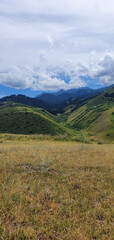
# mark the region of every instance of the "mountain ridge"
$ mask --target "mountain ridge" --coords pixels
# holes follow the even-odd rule
[[[106,137],[106,136],[110,139],[114,139],[113,132],[114,134],[114,87],[112,87],[100,93],[95,96],[94,95],[90,96],[86,95],[78,96],[77,98],[73,98],[59,105],[51,106],[45,103],[38,99],[30,98],[23,95],[13,95],[0,99],[0,132],[3,133],[33,134],[37,133],[38,134],[47,134],[54,135],[61,134],[74,135],[81,131],[88,132],[92,132],[94,136],[96,134],[100,134]]]
[[[113,85],[110,86],[97,89],[93,89],[88,87],[84,87],[76,89],[72,89],[66,90],[61,89],[61,90],[55,93],[47,93],[45,92],[38,96],[36,96],[36,99],[38,99],[44,102],[54,106],[55,105],[57,105],[69,100],[69,99],[76,98],[82,96],[86,96],[91,97],[101,93],[102,92],[113,86]]]

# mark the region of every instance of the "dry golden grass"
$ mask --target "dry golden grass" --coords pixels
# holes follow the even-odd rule
[[[0,240],[26,239],[41,240],[109,240],[113,240],[113,176],[113,160],[114,152],[113,145],[100,145],[94,144],[90,145],[84,144],[78,144],[74,142],[33,141],[22,142],[17,141],[0,143]]]

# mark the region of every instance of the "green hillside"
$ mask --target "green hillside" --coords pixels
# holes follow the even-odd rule
[[[88,103],[81,107],[75,110],[74,110],[71,105],[71,109],[69,105],[69,108],[65,111],[64,116],[67,117],[66,122],[69,126],[70,127],[77,129],[87,129],[92,131],[95,133],[99,133],[106,132],[108,129],[110,133],[109,133],[113,138],[114,124],[114,87],[112,88],[108,90],[96,97],[89,101],[88,102]]]
[[[75,104],[69,105],[65,108],[64,113],[60,113],[56,116],[41,108],[33,107],[10,101],[2,102],[0,104],[0,133],[28,134],[46,134],[55,135],[64,134],[78,137],[79,134],[79,139],[87,138],[85,133],[91,133],[94,135],[98,135],[106,138],[110,140],[114,140],[114,86],[101,94],[87,101],[80,106],[78,106]]]
[[[55,119],[56,117],[49,113],[47,111],[40,108],[34,108],[23,106],[23,105],[10,102],[5,103],[1,104],[0,109],[0,132],[3,133],[7,133],[28,134],[36,134],[34,133],[41,134],[49,134],[53,135],[60,134],[65,134],[65,133],[69,134],[73,131],[71,131],[55,121]]]

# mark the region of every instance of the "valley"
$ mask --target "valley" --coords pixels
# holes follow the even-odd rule
[[[49,104],[49,102],[45,102],[45,96],[44,100],[39,99],[31,98],[21,95],[14,95],[0,99],[0,133],[25,134],[41,134],[53,136],[56,135],[67,135],[66,139],[68,140],[74,139],[81,142],[91,142],[91,134],[93,137],[93,142],[100,141],[96,139],[101,139],[101,142],[113,142],[114,138],[114,87],[112,86],[107,89],[97,90],[97,92],[86,89],[84,96],[84,89],[80,90],[76,96],[74,98],[74,90],[72,90],[73,98],[68,99],[60,104]],[[67,94],[63,91],[58,93],[55,97],[62,99],[61,95]],[[52,94],[50,94],[50,95],[52,99]],[[42,99],[43,99],[43,95],[41,95]],[[71,97],[71,92],[69,96]]]

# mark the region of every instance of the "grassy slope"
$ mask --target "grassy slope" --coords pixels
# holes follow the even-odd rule
[[[71,127],[78,129],[87,129],[92,131],[96,133],[100,133],[108,131],[108,130],[113,133],[114,127],[114,121],[113,117],[114,107],[114,98],[113,96],[114,92],[114,88],[113,88],[106,91],[100,95],[96,97],[91,100],[85,105],[72,112],[70,112],[70,109],[66,111],[64,115],[66,116],[67,114],[67,124]],[[111,133],[111,138],[113,138],[113,136]]]
[[[9,133],[13,133],[32,134],[36,133],[41,134],[49,134],[54,135],[59,134],[63,134],[67,133],[68,134],[72,133],[72,129],[71,131],[63,126],[56,122],[55,123],[55,118],[53,115],[42,109],[27,107],[13,103],[7,103],[0,106],[0,132],[5,133],[5,132]]]

